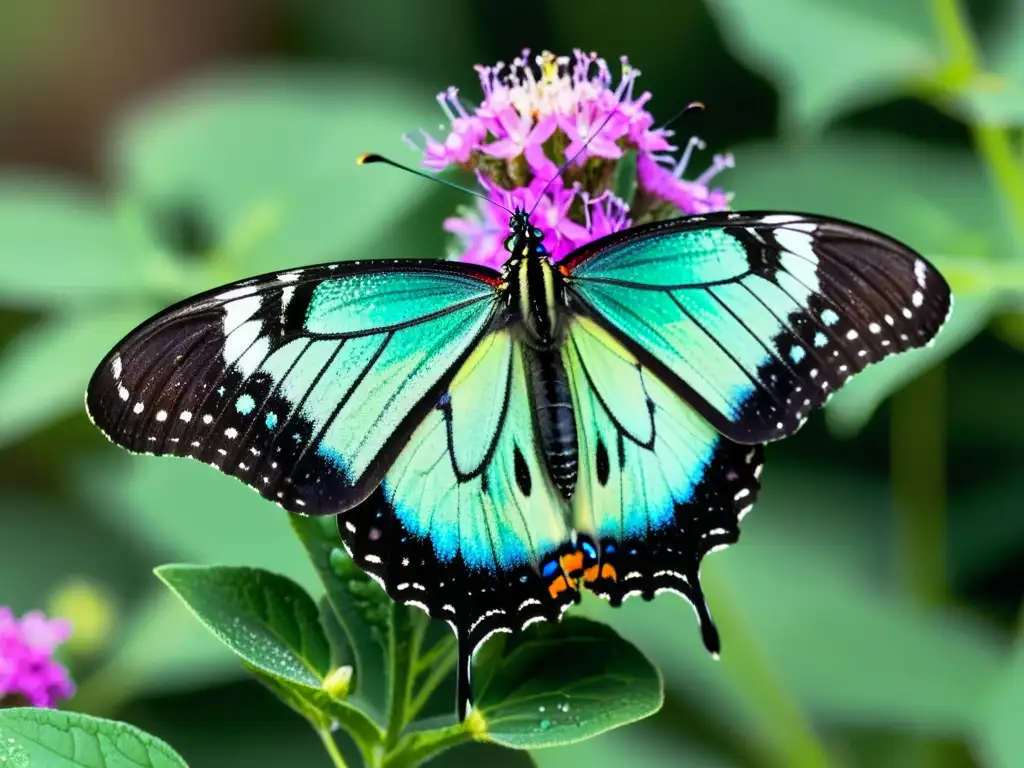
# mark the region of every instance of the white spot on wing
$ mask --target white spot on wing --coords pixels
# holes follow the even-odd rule
[[[122,385],[118,385],[118,394],[121,400],[126,401],[129,399],[130,395],[129,391]]]
[[[155,416],[156,421],[161,422],[166,421],[168,415],[166,410],[160,409]]]
[[[144,404],[140,401],[134,405],[133,412],[136,414],[141,414],[144,409]]]
[[[179,416],[180,420],[187,423],[191,421],[192,415],[191,411],[182,411]]]
[[[112,361],[112,370],[113,376],[115,380],[120,380],[122,373],[122,361],[120,355],[116,355]]]

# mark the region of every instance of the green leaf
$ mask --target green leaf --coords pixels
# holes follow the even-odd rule
[[[219,245],[217,264],[223,278],[348,257],[392,256],[362,250],[424,191],[423,181],[391,170],[356,166],[356,156],[366,151],[395,152],[399,158],[410,156],[400,136],[439,119],[433,99],[402,81],[355,71],[339,76],[319,71],[279,69],[239,73],[211,78],[149,106],[126,124],[115,145],[115,164],[123,183],[146,207],[190,206],[202,210]]]
[[[7,768],[33,768],[37,766],[50,768],[187,768],[185,761],[169,745],[131,725],[81,714],[44,709],[15,708],[0,710],[0,763]]]
[[[128,302],[107,310],[97,307],[66,311],[41,320],[15,338],[0,357],[0,447],[10,444],[74,411],[84,412],[83,399],[89,379],[100,360],[126,332],[149,313],[151,309]]]
[[[539,625],[506,639],[500,653],[488,653],[480,660],[484,669],[477,669],[479,684],[476,714],[483,719],[488,737],[499,744],[522,749],[568,744],[584,740],[649,716],[659,709],[663,701],[662,682],[658,672],[639,650],[609,627],[581,618],[568,618],[560,623]]]
[[[364,755],[368,756],[371,749],[382,741],[384,734],[370,718],[347,702],[334,700],[324,691],[296,684],[290,681],[266,674],[248,664],[243,664],[256,678],[282,701],[311,723],[316,730],[331,729],[336,725],[343,727],[356,741]]]
[[[341,547],[335,517],[306,517],[294,515],[290,519],[291,525],[304,545],[326,591],[326,596],[347,637],[354,660],[355,671],[353,700],[361,702],[380,716],[387,711],[389,639],[393,611],[407,609],[394,605],[383,590],[355,565]]]
[[[978,730],[975,738],[981,753],[984,757],[984,765],[994,768],[1015,768],[1021,764],[1021,756],[1024,752],[1024,730],[1021,726],[1024,709],[1024,640],[1019,640],[1014,651],[1004,660],[1002,672],[992,687],[987,701],[980,712]]]
[[[84,190],[67,182],[47,181],[36,178],[7,177],[0,180],[0,303],[24,307],[66,303],[70,298],[101,297],[116,292],[131,292],[145,277],[145,261],[141,252],[131,246],[119,231],[112,213]]]
[[[782,92],[783,124],[790,129],[818,131],[845,112],[885,100],[906,91],[938,70],[942,60],[925,3],[894,3],[883,0],[732,0],[708,3],[708,8],[717,19],[726,42],[738,58],[775,81]]]
[[[249,664],[265,673],[318,690],[330,666],[330,649],[320,621],[316,604],[300,586],[285,577],[259,569],[247,568],[170,565],[157,568],[156,573],[186,604],[192,611],[220,640]]]

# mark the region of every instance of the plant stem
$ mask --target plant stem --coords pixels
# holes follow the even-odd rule
[[[446,638],[438,643],[439,649],[440,653],[431,654],[428,664],[426,656],[422,657],[419,664],[420,670],[429,669],[428,673],[418,686],[418,690],[409,706],[409,718],[414,719],[418,715],[436,689],[456,666],[458,656],[458,648],[453,638]]]
[[[746,626],[720,571],[710,562],[703,567],[705,590],[723,638],[727,638],[729,644],[723,648],[722,661],[737,679],[740,687],[754,711],[766,722],[765,735],[774,741],[774,763],[785,768],[827,768],[830,762],[826,749],[801,711],[760,651],[756,639]]]
[[[980,122],[971,122],[970,129],[975,147],[1007,204],[1018,236],[1024,236],[1024,172],[1015,154],[1008,131],[1003,127]],[[980,59],[975,40],[959,0],[932,0],[932,13],[935,23],[948,52],[949,81],[946,90],[955,90],[981,73]]]
[[[335,768],[347,768],[346,762],[340,752],[334,739],[333,735],[329,729],[324,728],[317,731],[327,753],[331,759]]]
[[[945,393],[945,367],[941,365],[928,372],[896,394],[893,399],[891,421],[891,478],[894,502],[901,528],[899,537],[903,559],[904,579],[910,594],[923,604],[942,604],[948,597],[946,516]]]

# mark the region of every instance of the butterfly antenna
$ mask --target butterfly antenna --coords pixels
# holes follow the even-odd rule
[[[706,108],[704,103],[698,101],[694,101],[686,105],[674,115],[670,119],[660,126],[657,130],[664,130],[684,115],[692,111],[702,111]]]
[[[478,198],[503,209],[511,215],[514,212],[504,205],[480,193],[452,182],[397,162],[377,154],[363,154],[357,158],[357,164],[362,165],[377,163],[388,165],[428,180],[436,182],[442,185],[462,192]]]
[[[617,113],[613,110],[601,123],[596,130],[573,155],[562,163],[558,168],[555,175],[549,179],[541,190],[536,201],[530,211],[528,217],[532,215],[540,201],[550,186],[556,179],[560,178],[563,172],[586,150],[590,143],[595,139]]]

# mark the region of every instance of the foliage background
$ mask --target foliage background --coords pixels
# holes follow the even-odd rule
[[[956,4],[945,0],[717,0],[635,4],[524,0],[512,6],[457,0],[220,0],[4,0],[0,15],[0,601],[20,612],[40,605],[72,617],[79,629],[67,657],[81,688],[71,707],[127,720],[167,740],[194,766],[328,764],[312,731],[255,682],[150,574],[154,564],[179,561],[261,566],[313,585],[313,574],[282,513],[226,477],[186,462],[131,459],[107,444],[83,416],[81,395],[96,361],[134,322],[177,297],[248,274],[339,257],[443,254],[440,220],[460,199],[415,179],[351,164],[367,149],[404,156],[398,135],[439,121],[432,94],[452,82],[474,93],[473,62],[512,58],[523,46],[564,51],[574,46],[631,57],[663,118],[694,98],[710,108],[679,128],[701,134],[713,151],[734,151],[738,167],[720,178],[740,208],[795,208],[851,217],[907,240],[946,269],[957,296],[955,318],[932,350],[871,370],[789,441],[769,447],[763,499],[744,524],[741,544],[709,558],[704,570],[725,643],[721,664],[705,657],[689,608],[670,597],[613,611],[586,601],[580,612],[607,621],[646,652],[665,675],[667,704],[655,718],[580,745],[525,754],[475,744],[440,757],[442,765],[618,765],[785,766],[837,764],[1007,767],[1024,765],[1024,648],[1020,610],[1024,581],[1024,407],[1024,250],[1024,158],[1024,12],[1016,2],[972,3],[966,10],[977,39],[964,38]]]

